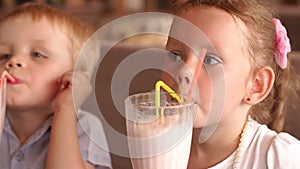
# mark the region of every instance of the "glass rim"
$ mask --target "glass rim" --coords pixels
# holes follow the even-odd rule
[[[188,107],[196,104],[197,103],[193,101],[191,102],[186,102],[184,101],[183,103],[179,103],[175,101],[171,103],[175,103],[176,104],[164,105],[160,105],[159,108],[170,109],[175,108],[179,108]],[[128,102],[132,104],[135,102],[131,101],[132,98],[144,95],[148,96],[152,93],[156,93],[154,91],[152,92],[146,92],[136,93],[131,95],[127,97],[126,96],[125,103]],[[156,106],[155,104],[151,105],[139,105],[137,104],[135,105],[141,108],[146,108],[151,109],[155,108],[156,110]],[[163,92],[160,93],[164,93],[170,95],[168,92],[163,91]],[[182,96],[182,94],[177,94],[180,96]],[[154,101],[153,103],[155,103]]]

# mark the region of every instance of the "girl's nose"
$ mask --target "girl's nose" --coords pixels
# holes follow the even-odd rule
[[[187,94],[187,92],[192,82],[192,76],[193,78],[192,74],[189,69],[185,66],[184,66],[180,68],[177,75],[176,76],[176,80],[181,91],[181,93],[183,93]]]
[[[188,75],[185,73],[180,73],[177,77],[178,82],[184,84],[188,84],[186,85],[190,84],[190,80]]]

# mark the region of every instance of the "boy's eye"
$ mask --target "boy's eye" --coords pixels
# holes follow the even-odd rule
[[[34,56],[32,57],[41,58],[45,56],[37,52],[32,52],[32,54],[30,55]]]
[[[176,61],[183,60],[182,56],[180,56],[177,52],[171,51],[169,52],[168,53],[169,58],[173,61]]]
[[[206,64],[211,65],[217,64],[222,62],[218,59],[217,60],[217,56],[212,54],[207,54],[205,57],[203,62]]]
[[[10,59],[8,58],[10,58],[10,54],[3,54],[0,56],[0,60]]]

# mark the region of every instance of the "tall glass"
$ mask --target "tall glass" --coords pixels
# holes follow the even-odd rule
[[[0,78],[0,93],[1,91],[0,96],[0,140],[1,142],[3,128],[5,115],[6,107],[6,78]]]
[[[179,104],[172,99],[167,99],[169,96],[162,97],[160,105],[157,113],[157,108],[155,105],[155,100],[154,93],[148,92],[150,93],[142,93],[130,96],[125,101],[125,105],[126,123],[129,149],[132,165],[134,169],[186,169],[188,162],[190,150],[193,124],[198,106],[193,103],[195,102]]]

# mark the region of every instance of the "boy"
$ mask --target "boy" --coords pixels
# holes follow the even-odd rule
[[[5,70],[15,78],[15,82],[8,82],[7,89],[7,110],[2,139],[0,145],[0,162],[1,168],[23,168],[38,169],[47,168],[51,169],[68,168],[111,168],[110,155],[99,146],[100,142],[107,148],[107,144],[100,121],[89,113],[82,110],[78,109],[88,96],[90,94],[91,88],[89,77],[91,76],[96,57],[86,59],[87,63],[79,66],[82,70],[78,70],[74,71],[74,67],[81,48],[92,32],[83,24],[77,20],[49,6],[43,4],[29,3],[18,8],[13,12],[0,20],[0,73]],[[92,141],[88,136],[93,133],[97,133],[97,140]],[[88,128],[90,131],[84,131],[83,128]],[[79,120],[81,125],[76,125]]]

